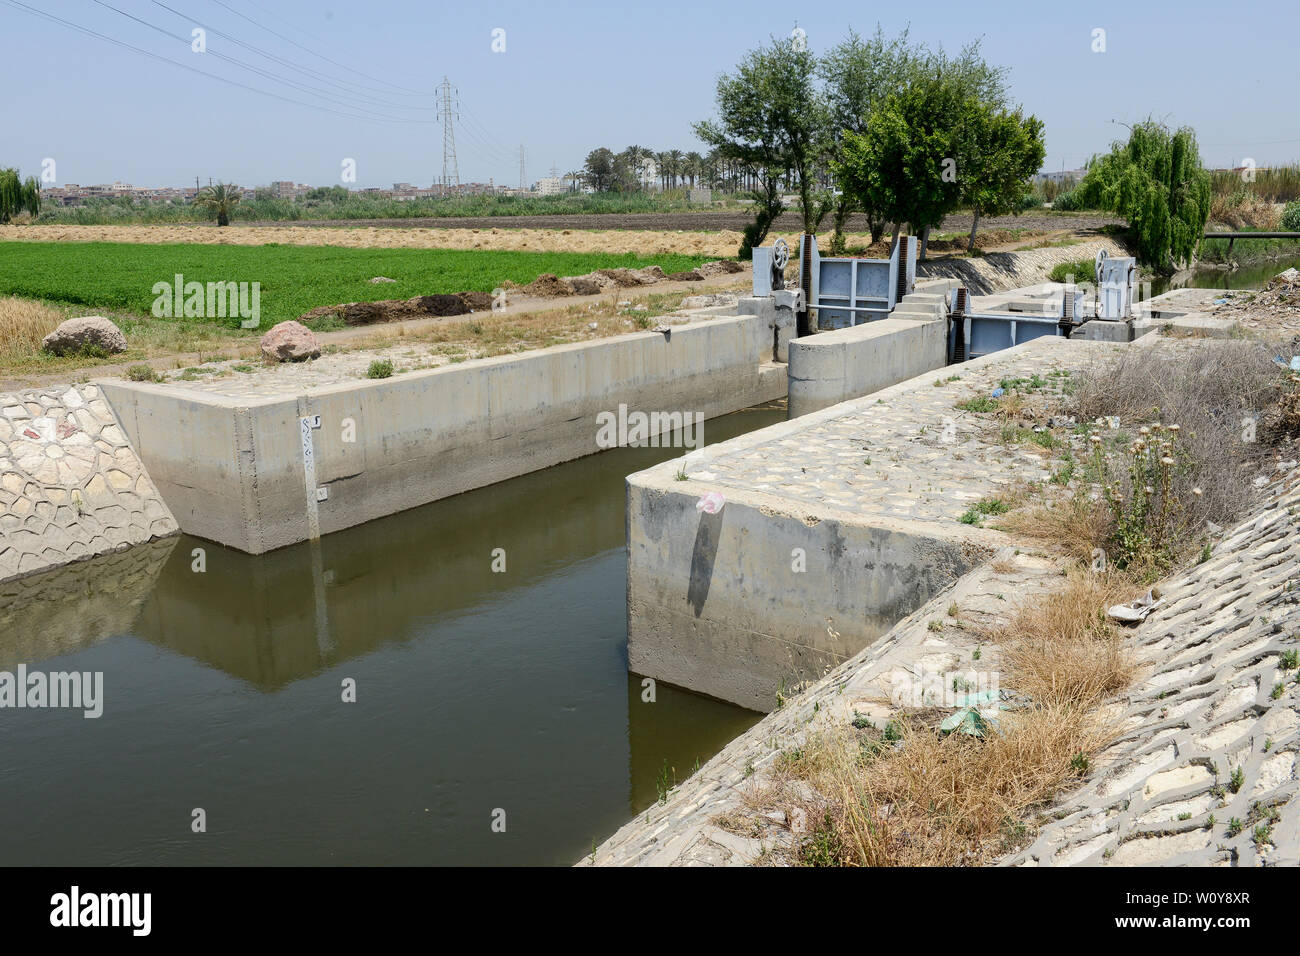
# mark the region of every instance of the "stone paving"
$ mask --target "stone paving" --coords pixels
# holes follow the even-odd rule
[[[0,582],[180,532],[178,527],[99,390],[95,385],[74,385],[0,395]]]
[[[859,713],[883,727],[893,713],[889,702],[901,691],[908,692],[914,674],[989,672],[998,669],[996,649],[981,641],[979,631],[1004,619],[1017,604],[1061,587],[1061,565],[1056,561],[1008,547],[961,579],[955,585],[902,620],[875,644],[851,658],[741,735],[659,803],[640,814],[596,849],[581,865],[740,866],[758,863],[774,848],[790,846],[793,836],[781,821],[760,836],[740,835],[717,824],[718,817],[743,806],[744,794],[761,783],[782,752],[801,746],[811,733],[849,722]],[[957,620],[946,614],[952,603],[960,608]],[[935,620],[943,624],[937,632],[931,625]]]
[[[972,503],[1020,483],[1050,478],[1050,461],[1037,446],[991,444],[985,439],[988,418],[954,407],[965,400],[989,395],[1001,380],[1084,366],[1124,346],[1050,338],[1039,338],[1017,353],[997,353],[956,368],[943,369],[754,435],[688,456],[687,473],[691,478],[724,487],[768,492],[805,505],[904,519],[941,522],[950,527]]]

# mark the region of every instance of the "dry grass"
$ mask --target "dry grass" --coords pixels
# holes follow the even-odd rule
[[[772,781],[746,798],[752,816],[783,810],[787,821],[806,820],[807,832],[793,850],[794,861],[807,865],[920,866],[977,865],[1018,848],[1030,837],[1029,818],[1087,773],[1094,755],[1114,736],[1100,715],[1102,702],[1125,687],[1133,676],[1121,633],[1106,622],[1099,609],[1132,596],[1134,588],[1121,576],[1075,573],[1062,591],[1023,606],[1006,625],[984,635],[1003,649],[1003,684],[1029,700],[1028,706],[1001,714],[997,731],[982,737],[937,734],[935,711],[914,712],[884,730],[844,728],[814,736],[802,750],[786,755],[777,765]],[[733,816],[729,825],[743,831],[746,824]]]
[[[1248,229],[1256,229],[1264,231],[1273,231],[1279,228],[1280,212],[1272,201],[1261,197],[1252,192],[1242,190],[1229,194],[1217,194],[1212,197],[1210,221],[1221,224],[1235,230]]]
[[[1092,500],[1081,494],[1060,500],[1044,502],[1025,509],[1011,512],[1000,519],[1000,526],[1012,532],[1053,545],[1070,556],[1086,563],[1091,562],[1095,548],[1103,547],[1109,537],[1114,521],[1104,502]]]
[[[40,303],[18,298],[0,298],[0,358],[6,359],[28,355],[40,349],[43,338],[57,327],[64,317],[58,311]]]
[[[1066,588],[1047,599],[1023,605],[1008,626],[988,638],[1001,645],[1010,685],[1040,706],[1051,708],[1094,708],[1129,684],[1133,673],[1123,647],[1123,634],[1108,622],[1104,608],[1134,598],[1138,590],[1126,577],[1115,573],[1098,574],[1076,571],[1070,578]]]

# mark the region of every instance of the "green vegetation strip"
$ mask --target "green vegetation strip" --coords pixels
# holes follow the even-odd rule
[[[150,315],[157,282],[173,283],[175,274],[183,274],[185,282],[260,282],[261,329],[316,308],[346,302],[370,301],[466,291],[490,292],[507,279],[523,286],[543,274],[577,275],[604,268],[639,268],[657,264],[668,273],[688,270],[707,260],[700,256],[597,253],[553,253],[481,250],[358,249],[323,246],[230,246],[179,244],[0,242],[0,293]],[[220,320],[234,329],[240,325],[237,317]],[[383,276],[397,281],[372,284],[369,279]]]

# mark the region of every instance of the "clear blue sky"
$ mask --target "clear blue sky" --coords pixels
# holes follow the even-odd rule
[[[300,101],[330,104],[333,109],[418,119],[426,122],[382,122],[309,109],[222,83],[49,22],[0,0],[0,35],[6,36],[0,70],[6,95],[0,108],[0,162],[36,174],[44,157],[56,159],[58,183],[130,182],[139,185],[182,185],[199,176],[250,185],[285,179],[317,185],[338,183],[343,159],[357,160],[357,186],[428,185],[440,174],[443,142],[432,93],[445,74],[459,90],[458,148],[461,180],[517,184],[519,144],[526,148],[528,179],[577,168],[595,146],[696,149],[690,123],[711,114],[716,76],[732,69],[744,52],[794,28],[791,5],[760,0],[707,3],[698,0],[445,3],[441,0],[221,0],[162,0],[180,16],[146,0],[103,0],[182,39],[181,43],[90,0],[17,0],[30,6],[188,66]],[[1257,0],[1249,5],[1193,0],[1115,4],[1000,3],[930,0],[924,5],[821,3],[803,5],[798,21],[817,53],[842,40],[850,26],[869,34],[878,20],[889,35],[910,24],[913,39],[953,50],[981,35],[988,61],[1009,67],[1012,96],[1046,123],[1049,169],[1077,166],[1124,131],[1109,121],[1132,122],[1150,115],[1197,130],[1206,164],[1223,166],[1248,156],[1261,166],[1300,158],[1300,125],[1294,104],[1300,7],[1294,0]],[[332,95],[300,90],[215,58],[219,52]],[[213,29],[319,75],[304,75],[216,35]],[[192,53],[188,40],[195,25],[208,26],[208,55]],[[506,30],[506,52],[491,51],[493,28]],[[1091,52],[1095,28],[1106,29],[1106,53]],[[276,36],[232,12],[237,11],[284,36]]]

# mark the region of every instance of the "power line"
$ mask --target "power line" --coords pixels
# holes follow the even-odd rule
[[[219,82],[295,105],[337,114],[352,119],[369,120],[379,122],[420,123],[433,121],[393,119],[349,113],[318,104],[298,100],[265,90],[182,63],[141,48],[30,6],[17,0],[1,0],[11,6],[122,48]]]
[[[335,94],[305,85],[216,51],[208,51],[207,55],[212,56],[269,79],[280,82],[300,91],[325,97]],[[149,28],[177,42],[188,46],[190,42],[187,38],[169,31],[118,8],[103,0],[92,0],[93,3]],[[371,113],[372,117],[395,122],[431,123],[435,121],[410,119],[399,117],[381,117],[377,114]],[[349,109],[361,110],[366,108],[355,104],[337,102],[333,105],[343,106]]]
[[[358,75],[390,87],[394,90],[417,96],[430,96],[427,92],[415,91],[401,87],[379,78],[371,76],[314,51],[309,48],[241,13],[220,0],[211,1],[239,17],[294,46],[335,66],[345,69]]]
[[[366,92],[356,92],[344,84],[337,81],[325,73],[297,64],[290,60],[243,41],[158,0],[151,0],[155,5],[190,23],[195,23],[209,32],[253,53],[317,80],[339,88],[346,96],[365,101],[362,106],[377,105],[390,109],[423,111],[432,112],[436,108],[429,106],[410,106],[394,103]],[[372,88],[353,83],[356,90],[367,90]],[[328,95],[339,95],[326,91],[319,91]],[[386,97],[394,94],[385,93]]]

